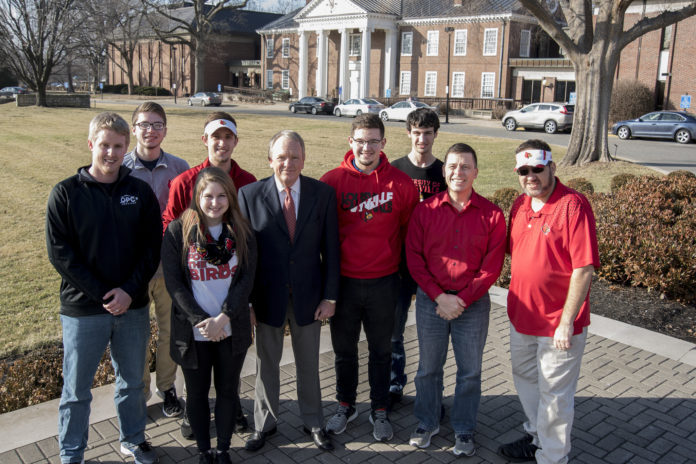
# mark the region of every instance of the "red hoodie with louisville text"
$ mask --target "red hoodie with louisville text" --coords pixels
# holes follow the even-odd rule
[[[336,191],[341,255],[341,275],[352,278],[367,279],[383,277],[397,272],[401,256],[401,251],[411,213],[419,200],[419,194],[410,177],[389,163],[385,154],[381,151],[377,168],[369,174],[365,174],[356,169],[353,163],[355,155],[349,150],[340,166],[326,173],[320,180],[333,187]]]

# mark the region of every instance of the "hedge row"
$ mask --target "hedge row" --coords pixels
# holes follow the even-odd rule
[[[172,96],[171,92],[165,88],[153,86],[134,86],[133,90],[133,94],[137,95],[152,96]],[[102,89],[104,93],[128,94],[128,84],[107,85],[105,84]]]

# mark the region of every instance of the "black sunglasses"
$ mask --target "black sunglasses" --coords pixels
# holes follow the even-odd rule
[[[529,168],[525,167],[522,167],[517,170],[518,175],[521,176],[525,176],[529,175],[530,171],[535,174],[539,174],[543,172],[545,168],[546,167],[533,167]]]

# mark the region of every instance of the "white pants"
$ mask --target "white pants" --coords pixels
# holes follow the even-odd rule
[[[524,424],[525,431],[534,437],[534,444],[540,448],[536,453],[537,464],[564,464],[568,462],[568,455],[571,449],[570,438],[574,414],[574,400],[587,334],[587,327],[581,333],[572,337],[570,350],[565,351],[556,349],[553,345],[553,337],[545,337],[525,335],[518,332],[510,324],[510,345],[513,379],[527,420]]]

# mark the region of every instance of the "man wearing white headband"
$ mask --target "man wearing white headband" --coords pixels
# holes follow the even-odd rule
[[[515,171],[518,175],[523,192],[513,205],[510,213],[507,250],[511,255],[511,279],[508,296],[508,315],[510,319],[510,347],[513,378],[525,414],[524,437],[499,447],[498,454],[511,462],[567,463],[570,450],[570,436],[574,413],[574,398],[590,319],[589,292],[593,272],[599,265],[595,220],[590,204],[583,195],[565,186],[555,177],[556,165],[552,160],[550,147],[543,140],[528,140],[517,147]]]
[[[208,157],[204,162],[182,173],[171,182],[168,203],[163,215],[163,225],[165,229],[170,222],[177,218],[190,204],[194,184],[199,172],[206,167],[215,166],[229,173],[237,190],[243,186],[256,181],[256,177],[241,168],[232,158],[232,154],[239,140],[238,138],[236,122],[232,116],[225,112],[213,112],[206,118],[202,140],[208,151]]]
[[[236,122],[232,116],[225,112],[213,112],[206,118],[202,140],[208,151],[208,156],[204,162],[185,171],[172,180],[169,189],[169,197],[166,208],[162,215],[163,231],[167,228],[168,224],[179,217],[190,205],[194,185],[199,172],[208,166],[214,166],[228,172],[237,190],[246,185],[256,181],[255,176],[241,168],[231,157],[238,142],[237,127]],[[244,430],[249,426],[240,404],[237,404],[237,430]],[[193,433],[185,416],[181,426],[181,433],[186,438],[193,439]]]

